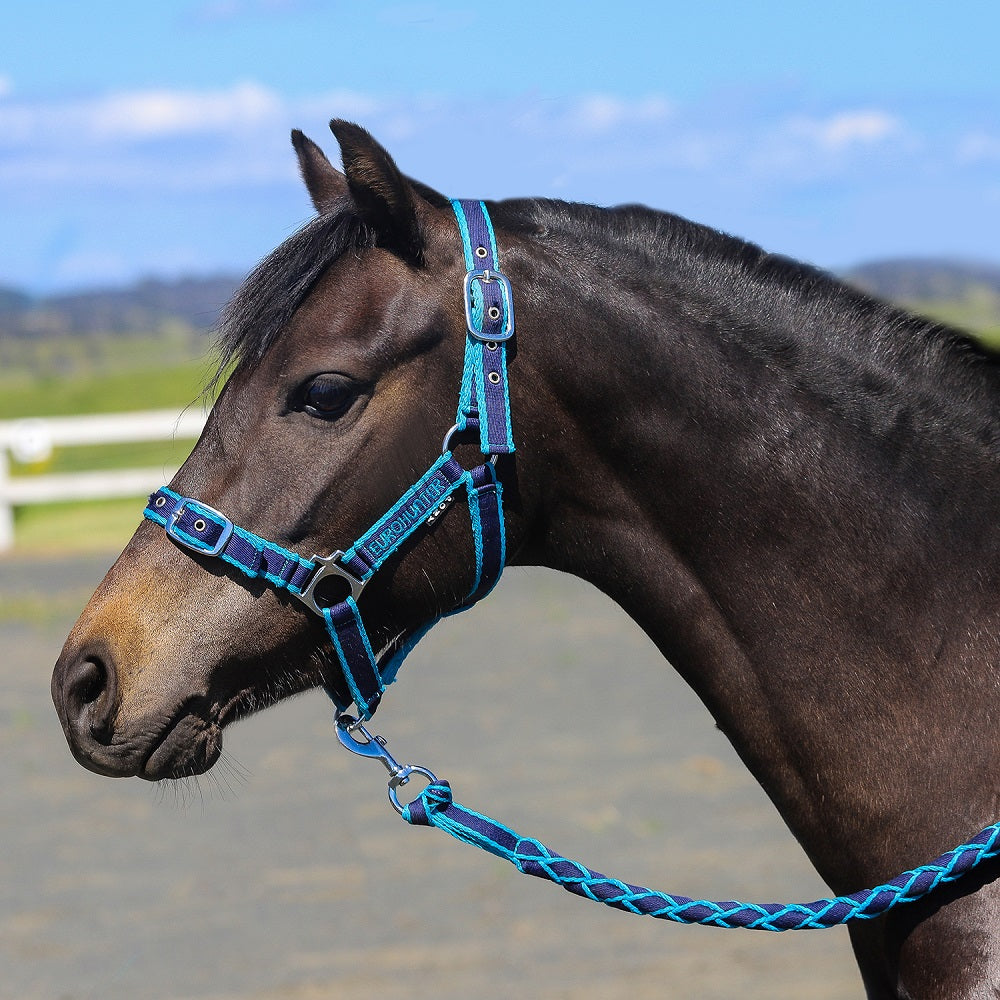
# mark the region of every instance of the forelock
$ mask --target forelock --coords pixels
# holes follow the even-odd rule
[[[281,244],[254,268],[241,284],[220,317],[216,347],[219,364],[209,389],[215,389],[226,374],[256,366],[287,325],[295,312],[330,265],[349,250],[374,246],[374,236],[357,217],[347,203],[313,219]]]

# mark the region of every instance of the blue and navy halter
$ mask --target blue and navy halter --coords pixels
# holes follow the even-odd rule
[[[448,614],[466,610],[487,594],[498,580],[505,563],[505,534],[501,485],[495,474],[494,457],[514,452],[507,380],[506,344],[515,333],[511,285],[499,269],[495,235],[487,209],[481,201],[454,200],[452,205],[461,235],[467,271],[463,290],[467,331],[464,365],[456,421],[445,437],[442,454],[399,500],[346,550],[307,559],[234,524],[225,514],[194,498],[184,497],[164,485],[150,497],[143,516],[163,526],[174,543],[199,555],[220,558],[252,579],[264,579],[277,588],[287,590],[324,620],[343,674],[344,689],[332,682],[327,689],[341,713],[353,702],[361,719],[370,719],[406,656],[439,618],[424,624],[381,664],[377,663],[357,602],[366,584],[413,534],[433,525],[458,490],[465,489],[475,549],[475,581],[461,605]],[[452,439],[461,432],[478,433],[483,463],[468,471],[451,454]],[[342,579],[350,593],[337,603],[322,604],[317,587],[330,576]]]

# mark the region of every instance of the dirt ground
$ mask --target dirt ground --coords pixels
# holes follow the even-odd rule
[[[648,998],[844,1000],[862,995],[845,930],[775,934],[682,926],[624,914],[579,899],[433,830],[409,828],[388,807],[382,767],[344,752],[335,741],[326,697],[315,691],[246,721],[226,733],[227,760],[198,781],[160,784],[101,778],[78,767],[67,750],[48,694],[51,666],[78,611],[111,560],[110,556],[57,561],[0,560],[0,998],[89,999],[307,1000],[361,995],[382,998]],[[595,868],[629,881],[687,895],[758,900],[815,899],[828,891],[699,703],[623,613],[581,582],[542,571],[513,571],[485,605],[439,626],[411,657],[379,714],[377,727],[398,759],[423,763],[451,781],[459,800]]]

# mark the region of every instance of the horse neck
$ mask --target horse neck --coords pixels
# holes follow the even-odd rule
[[[931,755],[962,816],[944,813],[924,825],[928,851],[997,818],[998,804],[975,775],[996,770],[993,719],[1000,710],[989,665],[997,663],[997,533],[989,513],[1000,493],[991,451],[960,425],[942,428],[914,411],[933,407],[924,384],[884,364],[876,387],[869,363],[852,358],[853,319],[798,332],[774,295],[774,323],[792,334],[759,329],[760,301],[750,319],[727,304],[689,296],[654,275],[628,289],[611,272],[595,275],[584,293],[519,325],[525,366],[531,371],[534,431],[542,427],[531,477],[544,485],[544,540],[529,558],[589,579],[625,608],[692,685],[833,885],[856,878],[859,867],[893,866],[879,851],[902,850],[899,841],[858,857],[858,822],[892,826],[914,810],[922,788],[905,779],[912,754],[926,758],[928,726],[940,735]],[[833,370],[846,382],[837,391],[821,373]],[[982,726],[968,743],[970,713]],[[621,672],[622,703],[627,706],[627,672]]]

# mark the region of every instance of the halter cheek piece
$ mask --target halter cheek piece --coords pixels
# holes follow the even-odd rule
[[[515,333],[511,285],[499,269],[495,236],[487,210],[481,201],[452,201],[462,241],[467,271],[463,287],[467,329],[464,363],[456,421],[443,440],[443,453],[394,505],[346,550],[307,559],[240,527],[215,508],[163,486],[150,497],[143,516],[161,525],[176,544],[201,556],[220,558],[253,579],[262,579],[293,594],[324,621],[343,674],[343,688],[332,682],[327,689],[341,713],[354,703],[362,720],[370,719],[407,654],[439,619],[424,624],[381,664],[377,663],[357,602],[369,580],[413,534],[432,527],[460,489],[466,493],[475,551],[474,583],[460,606],[447,614],[462,612],[488,594],[499,578],[505,562],[505,536],[501,484],[496,477],[493,458],[514,452],[507,381],[506,344]],[[468,471],[450,453],[453,437],[464,432],[477,433],[485,462]],[[322,603],[322,582],[337,576],[350,593],[334,604]]]

